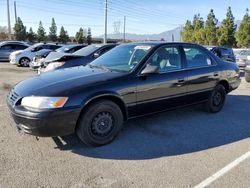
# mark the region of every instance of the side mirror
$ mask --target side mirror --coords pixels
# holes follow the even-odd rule
[[[148,64],[148,65],[142,70],[141,75],[156,74],[160,73],[159,72],[159,67],[157,66]]]
[[[99,53],[94,53],[93,57],[96,58],[100,56]]]
[[[35,52],[36,50],[36,48],[32,48],[31,51],[31,52]]]

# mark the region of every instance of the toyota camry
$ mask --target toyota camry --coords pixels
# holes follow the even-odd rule
[[[145,42],[143,43],[132,43],[120,45],[98,58],[88,65],[58,70],[29,78],[17,84],[9,93],[6,99],[10,112],[18,129],[25,133],[37,136],[61,136],[71,134],[76,132],[79,138],[87,145],[98,146],[106,144],[112,141],[118,134],[122,127],[124,121],[137,117],[196,104],[202,103],[207,111],[213,113],[219,112],[223,108],[227,94],[238,87],[240,83],[240,72],[236,63],[225,62],[203,47],[196,44],[182,43]]]

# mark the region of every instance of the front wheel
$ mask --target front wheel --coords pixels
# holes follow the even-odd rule
[[[210,95],[208,100],[205,104],[205,107],[206,111],[213,113],[217,113],[218,112],[223,108],[225,101],[226,97],[226,93],[225,88],[224,86],[219,84],[219,85],[216,86]]]
[[[117,105],[111,101],[107,100],[102,100],[92,104],[87,110],[83,112],[78,123],[76,132],[79,138],[86,144],[92,146],[99,146],[107,144],[113,140],[118,134],[122,127],[123,121],[123,116],[121,110],[118,105]]]
[[[26,57],[24,57],[20,59],[19,64],[20,66],[24,67],[28,67],[30,62],[30,59]]]

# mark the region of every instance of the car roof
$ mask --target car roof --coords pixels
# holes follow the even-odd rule
[[[19,44],[28,46],[30,45],[25,42],[19,41],[2,41],[1,43],[0,41],[0,45],[9,44]]]
[[[144,42],[137,42],[127,43],[127,44],[142,45],[151,45],[155,46],[166,45],[172,45],[170,44],[177,45],[181,45],[185,44],[192,45],[196,45],[200,46],[200,45],[195,43],[181,42],[174,42],[158,41],[146,41]],[[125,42],[124,44],[126,44]]]
[[[94,45],[99,47],[108,46],[115,46],[120,44],[112,43],[106,43],[104,44],[92,44],[90,45]]]

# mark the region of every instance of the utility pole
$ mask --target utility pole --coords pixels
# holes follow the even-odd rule
[[[8,25],[8,35],[10,41],[11,39],[11,31],[10,18],[9,4],[9,0],[7,0],[7,11]]]
[[[126,16],[124,16],[124,25],[123,38],[123,42],[125,42],[126,38],[125,40],[126,27]]]
[[[174,42],[174,35],[172,33],[172,42]]]
[[[107,43],[107,5],[108,7],[107,3],[108,4],[107,0],[104,0],[104,34],[103,43]]]
[[[17,24],[17,16],[16,5],[16,1],[14,1],[14,7],[15,17],[15,21]]]
[[[182,40],[182,29],[183,29],[181,24],[180,26],[180,42],[184,42]]]

